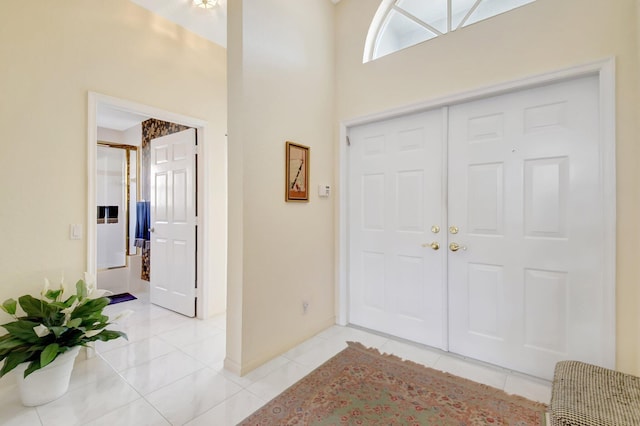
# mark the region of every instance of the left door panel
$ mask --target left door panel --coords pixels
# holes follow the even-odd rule
[[[444,272],[446,233],[436,230],[444,226],[442,170],[445,110],[439,109],[352,128],[350,132],[350,188],[349,192],[350,224],[350,322],[354,324],[439,348],[446,348],[445,302],[446,298]]]

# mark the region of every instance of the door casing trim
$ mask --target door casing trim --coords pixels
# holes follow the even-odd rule
[[[338,198],[334,212],[338,225],[336,229],[336,275],[335,302],[336,324],[346,326],[349,322],[349,297],[348,293],[349,259],[348,220],[348,167],[349,163],[348,136],[351,127],[389,119],[426,110],[434,109],[517,91],[590,75],[598,75],[599,83],[600,128],[599,142],[601,150],[600,165],[603,187],[603,207],[604,230],[603,265],[605,286],[603,308],[604,306],[606,354],[602,362],[604,367],[614,368],[616,359],[616,218],[616,114],[615,57],[609,57],[597,61],[512,80],[502,83],[479,88],[400,107],[341,121],[339,125],[337,181],[338,185]]]
[[[122,111],[146,115],[165,121],[177,123],[196,128],[198,143],[197,193],[198,205],[198,225],[197,236],[198,242],[196,260],[197,267],[196,276],[198,284],[196,291],[196,306],[197,318],[203,319],[209,317],[209,298],[211,293],[208,285],[210,272],[205,259],[209,259],[210,248],[209,241],[205,237],[209,225],[205,219],[209,213],[208,195],[210,190],[209,179],[209,169],[206,164],[212,164],[208,156],[212,151],[208,137],[208,126],[206,121],[127,100],[89,91],[88,93],[87,182],[87,250],[86,271],[96,276],[97,235],[96,218],[96,178],[97,158],[96,154],[97,138],[97,113],[99,105],[107,105]]]

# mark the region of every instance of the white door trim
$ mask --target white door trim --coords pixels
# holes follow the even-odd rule
[[[94,92],[88,92],[87,183],[87,254],[86,271],[96,276],[97,231],[96,218],[96,177],[97,117],[98,105],[109,106],[125,112],[136,113],[156,118],[160,120],[177,123],[196,128],[199,143],[198,168],[198,228],[197,279],[198,283],[197,296],[197,317],[203,319],[208,317],[209,299],[211,292],[207,284],[211,273],[205,260],[209,258],[209,254],[211,249],[209,239],[205,238],[209,224],[206,219],[209,215],[210,208],[208,195],[212,189],[209,184],[209,164],[213,164],[211,158],[213,150],[208,139],[208,126],[206,121],[170,112],[146,105]]]
[[[589,63],[536,75],[434,99],[381,112],[342,121],[339,125],[339,140],[337,177],[339,196],[335,212],[338,222],[336,239],[337,243],[336,320],[338,325],[348,325],[348,269],[349,265],[348,218],[348,174],[349,154],[347,142],[348,129],[352,127],[430,109],[448,106],[460,103],[588,75],[598,75],[599,79],[601,126],[600,142],[601,152],[600,166],[603,178],[603,211],[605,235],[603,239],[606,245],[604,252],[604,280],[606,287],[603,297],[607,323],[604,328],[609,329],[605,365],[615,365],[616,343],[616,315],[615,302],[616,280],[616,172],[615,155],[616,151],[615,68],[615,58],[611,57]]]

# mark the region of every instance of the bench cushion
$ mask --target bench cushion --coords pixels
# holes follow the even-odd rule
[[[556,365],[553,382],[551,403],[549,409],[552,426],[565,426],[572,425],[589,426],[593,425],[602,426],[635,426],[640,425],[640,378],[612,370],[577,361],[563,361]]]

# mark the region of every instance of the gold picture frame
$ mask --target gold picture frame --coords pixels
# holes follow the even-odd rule
[[[285,202],[309,202],[309,177],[310,147],[287,141],[286,146],[285,196]]]

